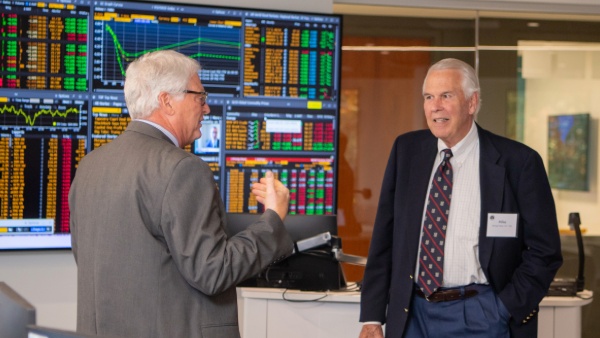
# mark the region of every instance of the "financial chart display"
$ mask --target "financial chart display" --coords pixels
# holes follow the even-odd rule
[[[86,154],[119,136],[126,128],[130,120],[123,96],[124,74],[130,62],[147,53],[160,50],[175,50],[198,60],[203,68],[199,75],[209,95],[210,114],[206,116],[201,128],[202,136],[186,149],[209,163],[228,213],[261,213],[263,209],[250,192],[250,186],[270,169],[290,190],[290,214],[309,215],[335,215],[339,109],[341,38],[341,16],[332,15],[196,5],[165,2],[64,0],[56,1],[0,1],[0,250],[70,248],[68,193],[79,162]]]

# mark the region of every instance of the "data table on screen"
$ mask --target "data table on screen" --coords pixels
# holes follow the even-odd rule
[[[131,120],[123,92],[126,69],[132,61],[150,52],[165,50],[178,51],[198,61],[202,69],[198,74],[208,95],[207,101],[209,113],[199,126],[201,137],[182,148],[203,161],[212,172],[215,184],[229,212],[258,213],[262,208],[252,196],[249,186],[271,169],[291,192],[290,214],[307,215],[334,215],[336,211],[341,39],[342,18],[338,15],[213,6],[172,2],[61,0],[45,0],[35,1],[5,0],[0,3],[0,208],[0,250],[25,249],[68,248],[70,244],[68,193],[80,161],[89,153],[108,144],[125,132]]]

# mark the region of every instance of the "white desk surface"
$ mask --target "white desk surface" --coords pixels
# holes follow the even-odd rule
[[[305,301],[316,300],[324,302],[335,302],[360,303],[360,292],[356,291],[325,291],[321,292],[317,291],[311,291],[289,290],[278,288],[251,288],[245,287],[240,289],[242,299],[243,298],[274,299],[283,301],[283,295],[289,300],[296,300]]]
[[[573,297],[557,296],[548,296],[544,298],[540,304],[540,307],[549,306],[559,307],[578,306],[583,306],[588,304],[592,302],[593,298],[593,291],[589,290],[583,290],[585,291],[578,292],[577,296]]]
[[[361,295],[359,291],[322,291],[324,292],[312,291],[289,290],[278,288],[261,288],[245,287],[239,289],[241,298],[271,299],[282,300],[284,295],[287,300],[311,301],[312,300],[324,302],[335,302],[360,303],[360,297]],[[557,307],[583,306],[592,302],[593,298],[593,292],[588,289],[578,293],[576,297],[552,296],[545,297],[540,304],[540,307],[552,306]]]

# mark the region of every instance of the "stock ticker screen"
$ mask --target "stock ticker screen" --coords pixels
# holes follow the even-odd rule
[[[130,120],[123,95],[124,74],[130,62],[148,52],[172,49],[198,60],[203,67],[199,75],[207,91],[211,114],[206,116],[202,128],[202,136],[186,149],[209,163],[226,206],[226,211],[232,213],[261,213],[262,208],[250,192],[250,185],[270,170],[291,190],[290,214],[319,215],[334,214],[336,205],[336,166],[339,114],[341,31],[341,16],[332,15],[207,6],[162,2],[61,0],[52,2],[0,0],[0,250],[70,248],[68,193],[79,162],[87,153],[116,138],[127,126]]]

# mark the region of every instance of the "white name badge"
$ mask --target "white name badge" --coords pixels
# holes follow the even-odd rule
[[[517,231],[518,213],[488,213],[487,222],[487,237],[517,237]]]

